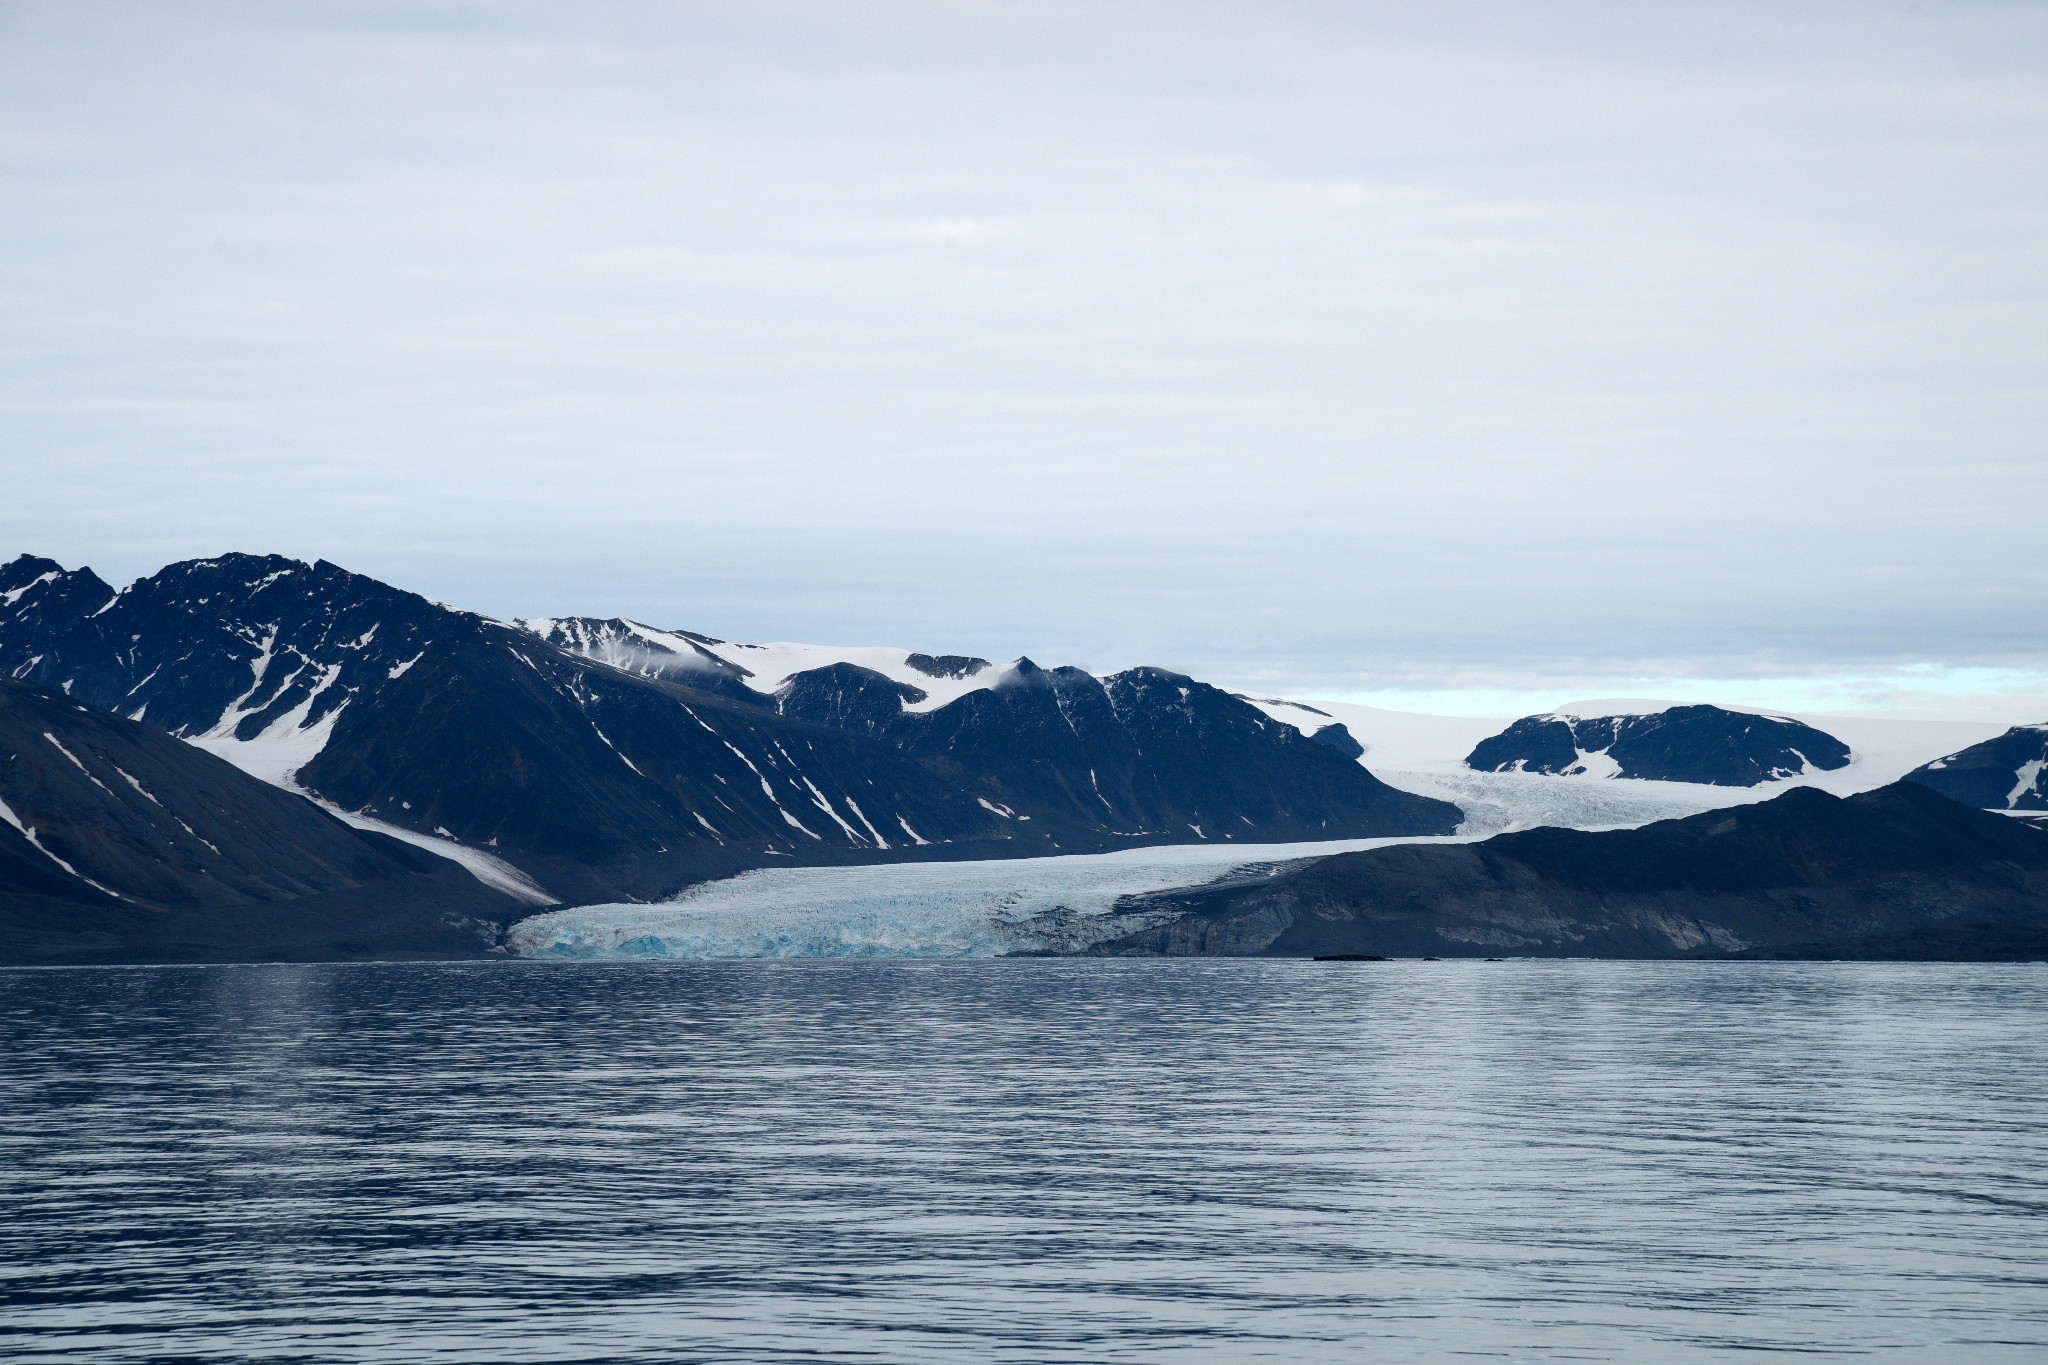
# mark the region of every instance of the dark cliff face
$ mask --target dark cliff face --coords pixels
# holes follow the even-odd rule
[[[472,956],[485,952],[504,925],[533,907],[484,886],[455,863],[396,840],[351,829],[304,799],[258,780],[164,732],[30,684],[0,680],[0,962],[288,959],[399,955]]]
[[[98,603],[73,583],[99,581],[88,569],[30,590],[20,605],[41,609],[36,631],[24,631],[17,620],[0,620],[0,671],[26,681],[62,688],[83,699],[188,738],[229,722],[233,735],[248,739],[304,705],[307,724],[316,724],[357,696],[371,694],[424,658],[437,633],[473,638],[483,626],[481,618],[458,613],[326,563],[309,565],[275,556],[228,555],[175,564],[117,594],[108,589]]]
[[[1929,763],[1908,774],[1906,780],[1922,785],[1965,804],[1991,810],[2048,811],[2048,725],[2013,726],[2005,734]]]
[[[69,654],[72,671],[110,672],[119,666],[113,655],[116,641],[95,635],[89,640],[79,638],[78,623],[88,620],[115,598],[115,591],[89,569],[67,571],[54,561],[24,554],[0,569],[0,674],[33,682],[69,675],[55,659],[61,653]]]
[[[440,661],[383,706],[343,716],[325,750],[298,773],[301,781],[348,809],[447,831],[465,842],[505,851],[566,901],[652,895],[778,858],[799,862],[843,860],[909,846],[1002,841],[998,822],[897,751],[860,736],[784,719],[758,707],[556,656],[488,646]]]
[[[1623,831],[1532,830],[1465,845],[1407,845],[1332,856],[1249,892],[1188,895],[1182,920],[1122,940],[1107,951],[1203,954],[1450,956],[1492,955],[1666,957],[1733,953],[1762,946],[1888,936],[1958,925],[2048,926],[2048,835],[2024,822],[1963,807],[1914,784],[1904,782],[1844,800],[1802,787],[1771,800]]]
[[[1672,707],[1661,714],[1583,718],[1554,715],[1522,718],[1498,735],[1481,742],[1466,759],[1467,766],[1479,771],[1524,771],[1551,774],[1584,772],[1588,755],[1604,754],[1618,765],[1618,777],[1745,787],[1811,770],[1834,771],[1850,762],[1850,749],[1837,738],[1794,720],[1733,712],[1709,705]]]

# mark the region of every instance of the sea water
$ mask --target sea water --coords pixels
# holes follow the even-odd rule
[[[12,1361],[1685,1361],[1778,1358],[2029,1362],[2048,1355],[2048,971],[2041,966],[1061,960],[508,963],[0,971],[0,1357]]]

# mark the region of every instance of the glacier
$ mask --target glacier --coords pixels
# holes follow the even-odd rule
[[[528,917],[509,930],[504,947],[517,957],[549,959],[969,958],[1048,947],[1070,952],[1141,927],[1148,915],[1115,912],[1122,897],[1204,883],[1251,869],[1397,843],[1461,841],[1451,836],[1421,839],[1373,839],[1239,846],[1180,845],[1038,858],[753,870],[693,887],[665,903],[586,905]]]

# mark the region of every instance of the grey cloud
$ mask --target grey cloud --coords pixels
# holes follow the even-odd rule
[[[3,539],[120,578],[224,547],[322,556],[493,615],[616,614],[738,638],[885,642],[989,657],[1164,662],[1267,691],[1353,691],[1511,677],[1803,675],[1916,663],[2048,669],[2044,335],[2048,27],[2038,6],[1253,5],[15,6],[0,10],[0,277]]]

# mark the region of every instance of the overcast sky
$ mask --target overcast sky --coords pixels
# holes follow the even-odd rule
[[[40,552],[122,583],[175,559],[236,549],[332,561],[492,615],[611,613],[741,639],[880,643],[1111,668],[1143,660],[1270,692],[1504,712],[1615,692],[2048,721],[2048,8],[2040,4],[862,3],[124,5],[0,3],[0,552]]]

